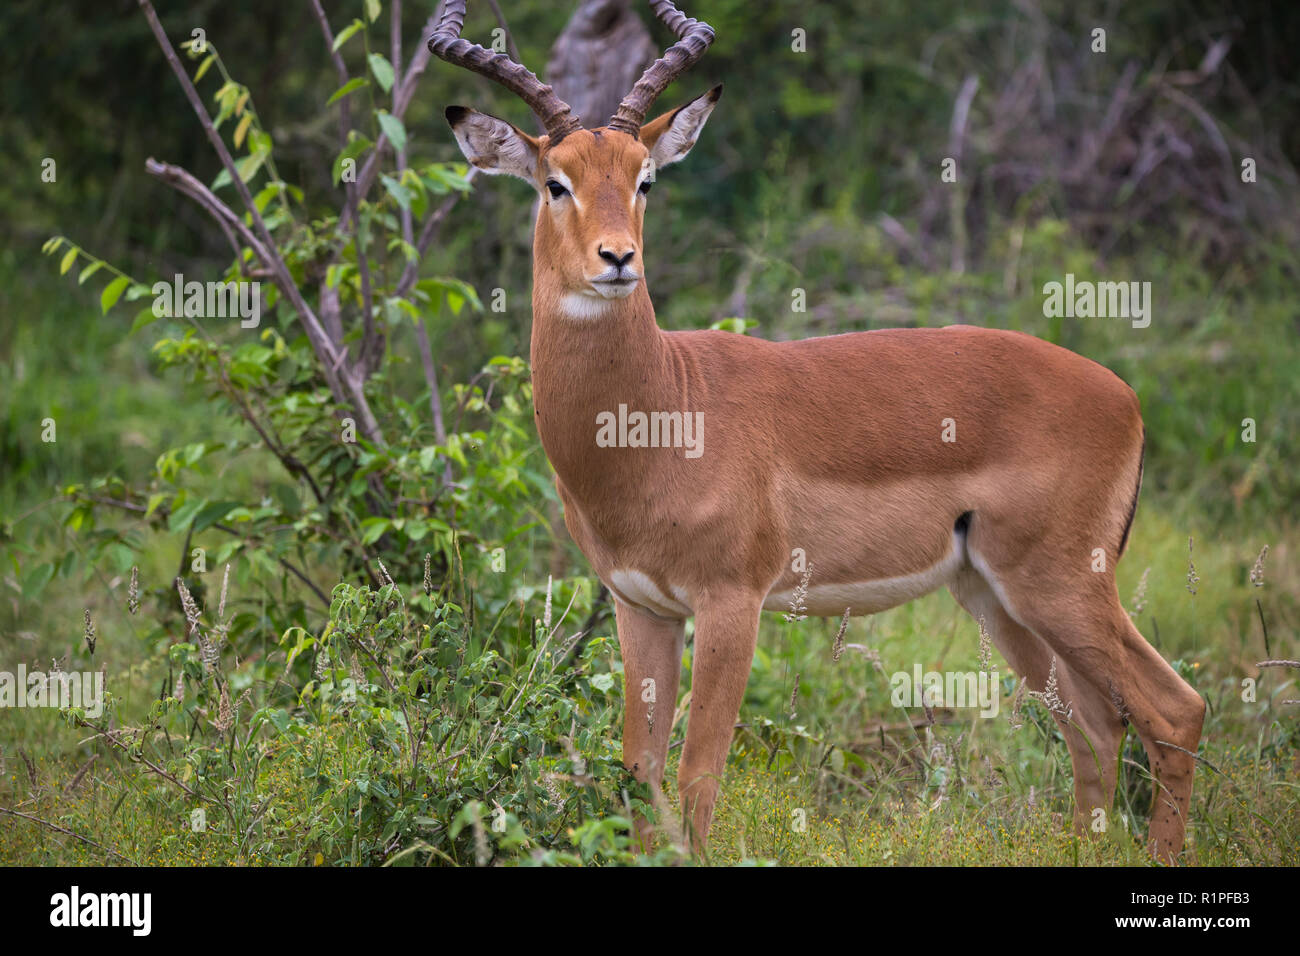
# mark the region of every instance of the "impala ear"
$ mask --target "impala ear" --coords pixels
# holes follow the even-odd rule
[[[640,131],[640,139],[649,150],[657,168],[665,167],[686,157],[697,140],[722,91],[721,84],[684,105],[645,124]]]
[[[520,177],[536,187],[539,141],[505,121],[484,113],[461,106],[448,106],[445,111],[446,118],[464,155],[471,164],[489,174],[508,174]]]

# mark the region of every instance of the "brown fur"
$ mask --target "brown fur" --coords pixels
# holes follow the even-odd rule
[[[695,842],[704,846],[752,658],[762,604],[799,583],[791,550],[807,552],[814,588],[921,575],[958,549],[959,566],[944,579],[962,606],[985,620],[1008,661],[1040,691],[1055,658],[1062,695],[1075,706],[1072,721],[1062,721],[1074,768],[1078,824],[1090,823],[1094,807],[1109,811],[1125,716],[1142,738],[1159,783],[1150,832],[1153,851],[1170,862],[1182,852],[1194,759],[1160,740],[1194,753],[1200,736],[1204,702],[1139,635],[1118,600],[1114,569],[1127,537],[1141,471],[1143,426],[1137,397],[1101,365],[1026,334],[969,327],[876,331],[778,343],[722,332],[660,331],[644,280],[594,318],[573,318],[564,303],[604,267],[600,248],[633,249],[632,267],[641,275],[644,201],[635,192],[645,158],[664,134],[692,143],[717,97],[696,100],[691,128],[670,129],[683,111],[672,111],[642,128],[640,139],[615,131],[577,131],[553,148],[520,132],[536,167],[521,172],[543,195],[535,229],[532,356],[536,422],[576,542],[615,595],[626,682],[625,761],[638,778],[658,787],[667,758],[667,720],[646,721],[642,681],[655,680],[661,716],[675,701],[685,614],[667,605],[679,600],[696,618],[692,698],[678,781]],[[690,460],[681,448],[598,448],[596,416],[623,404],[632,410],[704,412],[704,456]],[[574,196],[552,202],[542,184],[558,170],[572,184]],[[834,595],[810,604],[811,613],[839,615]],[[650,589],[617,575],[638,571],[666,601],[646,597]],[[878,611],[887,601],[865,596],[854,611]],[[956,442],[941,441],[945,418],[956,421]],[[1091,570],[1097,548],[1105,551],[1105,571]]]

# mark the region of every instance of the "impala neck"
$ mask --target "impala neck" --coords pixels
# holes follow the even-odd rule
[[[565,485],[581,497],[599,493],[612,478],[598,463],[611,460],[595,456],[596,416],[603,411],[617,412],[619,404],[645,411],[680,409],[682,400],[664,334],[656,324],[653,306],[643,280],[629,297],[609,300],[584,298],[594,309],[589,316],[575,318],[565,303],[566,292],[553,268],[535,250],[531,358],[536,425],[547,457]]]

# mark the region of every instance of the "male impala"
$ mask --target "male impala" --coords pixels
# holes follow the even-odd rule
[[[623,760],[639,780],[661,785],[672,721],[648,718],[641,691],[649,678],[671,714],[683,651],[685,618],[696,617],[692,696],[678,784],[696,847],[704,846],[752,659],[761,610],[786,608],[800,579],[790,558],[800,548],[814,568],[805,601],[811,615],[872,614],[947,586],[964,609],[985,621],[999,650],[1034,689],[1042,690],[1055,661],[1060,696],[1073,710],[1057,714],[1072,758],[1078,824],[1111,803],[1126,720],[1139,733],[1158,783],[1150,828],[1151,849],[1169,862],[1181,854],[1205,703],[1139,634],[1118,600],[1114,568],[1127,542],[1142,474],[1144,430],[1137,397],[1114,373],[1078,355],[1025,334],[968,327],[869,331],[778,344],[720,331],[660,331],[645,279],[641,225],[655,172],[686,157],[720,96],[721,86],[647,123],[646,109],[670,82],[702,57],[715,33],[665,0],[651,0],[653,11],[679,39],[642,76],[605,127],[584,129],[565,103],[524,66],[460,38],[466,4],[450,1],[428,47],[440,58],[490,77],[522,97],[546,126],[539,138],[486,114],[453,105],[445,113],[465,157],[482,171],[520,176],[541,194],[534,239],[532,366],[536,421],[573,537],[614,596],[627,693]],[[596,441],[599,430],[619,409],[674,414],[703,425],[694,456],[666,427],[657,448]]]

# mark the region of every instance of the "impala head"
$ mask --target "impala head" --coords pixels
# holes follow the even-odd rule
[[[463,153],[472,164],[486,173],[515,175],[533,185],[541,199],[535,238],[536,260],[566,295],[615,300],[631,294],[643,280],[642,226],[647,197],[659,169],[683,159],[692,148],[721,93],[721,85],[646,124],[643,117],[654,99],[672,80],[700,58],[714,37],[712,27],[683,15],[668,0],[651,0],[652,9],[680,39],[638,81],[605,127],[586,130],[556,93],[520,64],[459,38],[466,4],[448,1],[443,17],[428,44],[438,57],[493,78],[520,96],[541,119],[547,132],[537,138],[494,116],[461,106],[448,107],[445,114]]]

